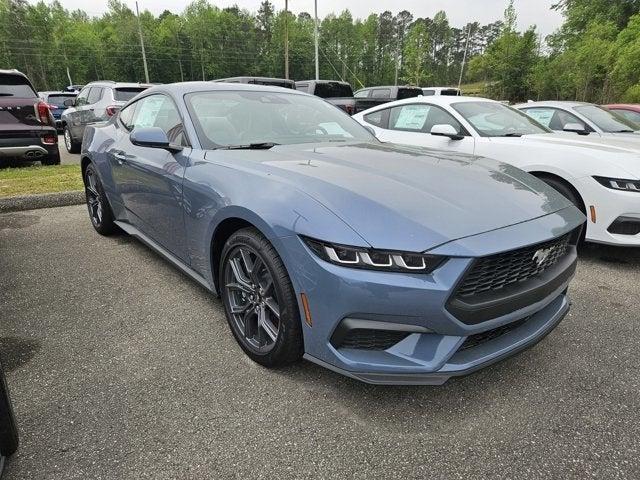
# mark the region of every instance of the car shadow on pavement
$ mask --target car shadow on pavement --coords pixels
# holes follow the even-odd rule
[[[635,267],[640,267],[640,247],[623,247],[607,245],[593,244],[584,244],[579,251],[579,261],[594,261],[608,264],[627,265]]]

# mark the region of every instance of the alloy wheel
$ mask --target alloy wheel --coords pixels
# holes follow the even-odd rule
[[[63,134],[65,145],[66,149],[70,152],[72,149],[70,133],[68,128],[65,128]]]
[[[98,190],[98,180],[94,171],[89,169],[86,174],[86,184],[85,188],[88,208],[91,220],[94,225],[98,226],[102,223],[103,215],[103,207],[101,197]]]
[[[273,350],[280,331],[280,306],[272,275],[260,255],[250,247],[243,245],[235,248],[229,253],[225,264],[224,281],[225,295],[233,325],[247,347],[254,351],[263,354]]]

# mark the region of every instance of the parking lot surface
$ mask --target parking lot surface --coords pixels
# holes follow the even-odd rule
[[[21,433],[21,447],[8,464],[6,479],[150,479],[201,478],[219,479],[404,478],[639,478],[640,431],[639,333],[640,251],[596,247],[583,249],[577,276],[571,289],[573,307],[568,317],[539,345],[501,363],[438,387],[382,387],[362,384],[305,362],[279,370],[269,371],[248,360],[232,338],[219,301],[137,241],[123,235],[104,239],[92,230],[84,206],[77,206],[0,215],[0,347]]]
[[[61,164],[80,164],[80,154],[70,154],[66,149],[64,143],[64,139],[62,135],[58,135],[58,142],[61,161]]]

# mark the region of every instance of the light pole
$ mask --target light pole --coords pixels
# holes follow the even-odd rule
[[[289,80],[289,60],[288,29],[288,0],[285,0],[285,42],[284,46],[285,56],[285,78]]]
[[[319,42],[318,21],[317,0],[314,1],[315,15],[314,35],[315,49],[315,79],[319,81]]]
[[[144,43],[141,25],[139,11],[138,7],[138,3],[136,0],[136,11],[141,47],[143,60],[145,76],[146,83],[150,83],[148,70]]]

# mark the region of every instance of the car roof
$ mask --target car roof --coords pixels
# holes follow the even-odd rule
[[[170,84],[157,85],[149,88],[145,93],[162,92],[170,92],[177,96],[181,96],[189,93],[215,91],[261,91],[271,93],[289,94],[298,95],[308,95],[306,93],[292,89],[284,89],[278,86],[261,85],[251,84],[202,81],[192,81],[190,82],[178,82]]]
[[[0,74],[9,74],[18,75],[27,78],[25,74],[21,72],[16,69],[0,69]]]
[[[154,85],[152,84],[143,83],[127,82],[117,82],[109,80],[101,80],[97,81],[93,81],[88,83],[82,87],[97,86],[107,86],[115,88],[142,88],[140,87],[148,88]]]
[[[494,100],[480,97],[464,96],[417,96],[392,102],[393,104],[418,103],[427,103],[439,105],[450,105],[456,103],[479,102],[501,103]],[[381,106],[388,105],[390,104],[385,104]]]
[[[605,107],[612,109],[620,109],[629,110],[637,112],[640,112],[640,104],[609,104],[607,105],[602,105]]]
[[[530,102],[514,105],[515,108],[547,107],[567,108],[571,108],[579,106],[592,105],[592,104],[587,102],[569,101],[538,101],[534,102]]]
[[[68,95],[77,95],[77,93],[76,92],[66,91],[39,91],[38,94],[45,95],[57,95],[61,94]]]
[[[322,79],[318,80],[313,79],[309,80],[299,80],[295,82],[296,84],[301,83],[308,83],[312,82],[319,83],[336,83],[346,85],[350,85],[349,82],[338,80],[326,80]]]

